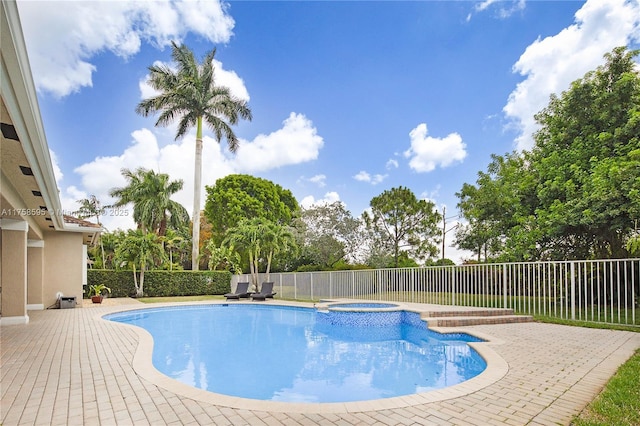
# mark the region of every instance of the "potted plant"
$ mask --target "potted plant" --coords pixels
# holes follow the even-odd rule
[[[101,303],[105,293],[110,293],[111,289],[103,284],[96,284],[98,285],[93,285],[89,286],[89,296],[90,296],[93,303]]]

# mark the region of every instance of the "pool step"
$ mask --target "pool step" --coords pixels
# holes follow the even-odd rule
[[[435,317],[427,317],[423,316],[423,319],[427,321],[429,327],[456,327],[477,325],[496,324],[522,323],[527,322],[533,322],[533,317],[526,315],[487,315],[483,316],[458,316]],[[467,312],[466,314],[468,315],[471,313]]]
[[[443,317],[475,317],[498,316],[503,316],[514,315],[513,309],[492,308],[484,309],[482,308],[468,309],[451,310],[440,310],[424,312],[420,315],[424,318]]]

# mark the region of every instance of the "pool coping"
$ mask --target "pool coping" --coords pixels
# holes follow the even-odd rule
[[[429,329],[443,334],[456,333],[464,333],[483,339],[484,342],[468,342],[487,363],[486,369],[479,375],[462,383],[441,389],[390,398],[338,403],[307,403],[268,401],[236,397],[212,392],[190,386],[164,375],[153,366],[152,359],[154,341],[150,333],[139,327],[119,322],[109,321],[120,326],[127,327],[135,332],[139,338],[132,363],[133,369],[140,377],[161,388],[187,398],[206,403],[240,409],[248,409],[287,413],[349,413],[365,411],[376,411],[406,407],[461,397],[478,391],[502,379],[509,371],[508,363],[490,346],[504,344],[504,341],[482,332],[455,327],[430,327]],[[178,306],[198,305],[235,304],[257,305],[256,303],[274,306],[284,306],[314,308],[314,303],[293,302],[275,300],[267,302],[219,301],[209,301],[182,303]],[[145,307],[123,307],[110,313],[108,315],[135,310],[145,310],[164,307],[175,307],[175,303],[160,303]],[[401,309],[410,312],[420,313],[424,311],[401,303],[396,303]],[[108,321],[103,313],[98,316],[101,321]]]

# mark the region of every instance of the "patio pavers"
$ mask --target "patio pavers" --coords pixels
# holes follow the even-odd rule
[[[322,404],[291,405],[289,412],[280,404],[270,411],[268,403],[256,404],[248,400],[237,408],[214,396],[201,398],[158,380],[149,380],[134,370],[134,358],[140,338],[135,328],[101,320],[101,315],[126,309],[155,306],[142,304],[132,299],[106,299],[102,305],[88,305],[83,308],[29,312],[30,324],[3,326],[0,330],[1,357],[0,372],[0,421],[3,426],[40,424],[51,425],[364,425],[530,425],[568,424],[600,391],[619,366],[640,346],[640,333],[593,329],[536,323],[478,325],[456,329],[491,336],[493,343],[486,344],[506,362],[505,374],[485,387],[460,395],[427,399],[421,396],[406,399],[400,404],[383,400],[361,403],[344,410],[324,408]]]

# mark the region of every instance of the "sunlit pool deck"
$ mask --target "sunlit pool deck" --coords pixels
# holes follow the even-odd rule
[[[481,325],[442,329],[447,332],[462,331],[487,339],[487,343],[473,344],[489,362],[486,373],[457,386],[410,396],[352,403],[312,404],[282,403],[248,400],[205,392],[183,385],[158,373],[150,364],[152,342],[149,335],[134,327],[103,320],[101,315],[125,310],[164,306],[159,304],[146,305],[131,299],[106,299],[102,305],[85,304],[85,308],[38,311],[29,311],[30,323],[26,325],[3,326],[0,330],[1,344],[0,421],[1,425],[164,425],[491,425],[535,425],[566,424],[595,397],[615,371],[640,345],[640,333],[591,329],[535,323]],[[433,305],[401,304],[415,311],[439,309]],[[259,360],[259,354],[247,354],[247,369]],[[256,303],[279,304],[278,300]]]

